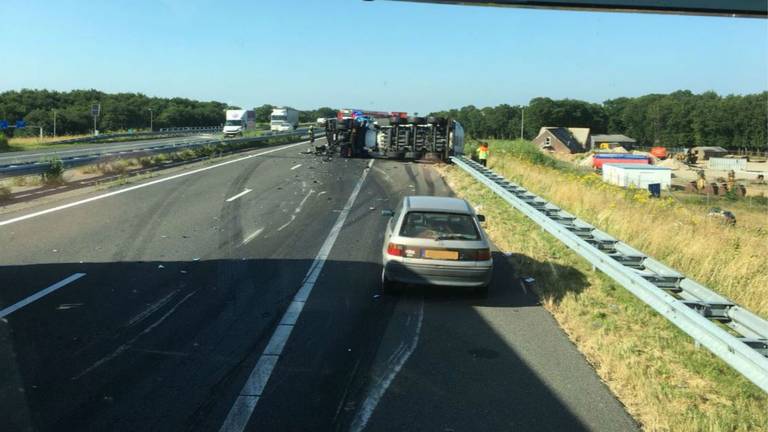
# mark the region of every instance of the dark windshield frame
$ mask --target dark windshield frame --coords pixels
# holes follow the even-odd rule
[[[473,214],[425,210],[412,210],[404,215],[398,235],[402,237],[413,238],[469,241],[478,241],[482,239],[481,235],[475,222],[475,218]],[[424,226],[428,228],[421,233],[409,232],[414,228],[410,225],[418,223],[410,220],[418,215],[426,219]],[[445,215],[446,219],[442,231],[438,226],[430,224],[429,222],[434,222]],[[452,222],[451,217],[456,218]]]

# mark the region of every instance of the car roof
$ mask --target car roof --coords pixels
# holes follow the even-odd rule
[[[405,198],[405,209],[410,210],[434,211],[473,214],[473,210],[465,200],[457,198],[447,197],[423,196],[409,196]]]

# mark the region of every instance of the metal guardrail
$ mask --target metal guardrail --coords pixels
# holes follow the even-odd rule
[[[768,322],[724,297],[612,237],[479,164],[464,157],[451,157],[453,163],[467,172],[571,249],[590,262],[593,266],[609,276],[651,307],[768,394]]]
[[[270,132],[255,137],[233,138],[224,138],[205,140],[198,140],[178,141],[171,143],[118,151],[112,151],[108,149],[94,152],[90,154],[82,154],[75,156],[59,158],[66,169],[92,164],[106,158],[113,159],[133,158],[163,153],[168,153],[185,149],[220,144],[229,145],[264,141],[274,137],[287,136],[305,136],[309,130],[305,128],[288,132],[274,133]],[[43,160],[39,161],[0,166],[0,178],[17,176],[38,174],[44,172],[50,165],[50,160]],[[317,133],[316,138],[322,137],[324,133]],[[55,154],[50,156],[56,158]]]

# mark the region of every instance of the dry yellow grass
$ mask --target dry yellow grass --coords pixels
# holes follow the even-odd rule
[[[649,200],[646,191],[627,192],[605,184],[594,174],[565,173],[553,168],[537,166],[511,157],[498,157],[491,161],[491,168],[532,191],[643,252],[713,289],[767,319],[768,316],[768,221],[764,208],[754,207],[751,211],[745,207],[737,212],[738,226],[733,228],[723,226],[718,220],[708,217],[706,207],[679,203],[672,198]]]
[[[9,139],[9,145],[13,146],[22,147],[31,147],[44,146],[49,144],[53,142],[72,139],[79,138],[89,137],[91,135],[67,135],[65,136],[56,136],[58,137],[44,136],[42,139],[38,137],[15,137]]]
[[[690,338],[601,273],[591,271],[591,267],[582,259],[458,168],[450,167],[442,171],[451,187],[457,194],[480,206],[487,217],[486,230],[499,248],[515,255],[517,276],[533,276],[544,304],[606,383],[647,431],[768,431],[768,396],[704,349],[697,349]],[[525,168],[517,165],[507,165],[505,169]],[[613,220],[603,215],[605,221]]]

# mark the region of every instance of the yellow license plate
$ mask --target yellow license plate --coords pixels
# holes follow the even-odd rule
[[[458,260],[459,256],[458,251],[440,250],[424,250],[424,258],[438,259],[451,260]]]

